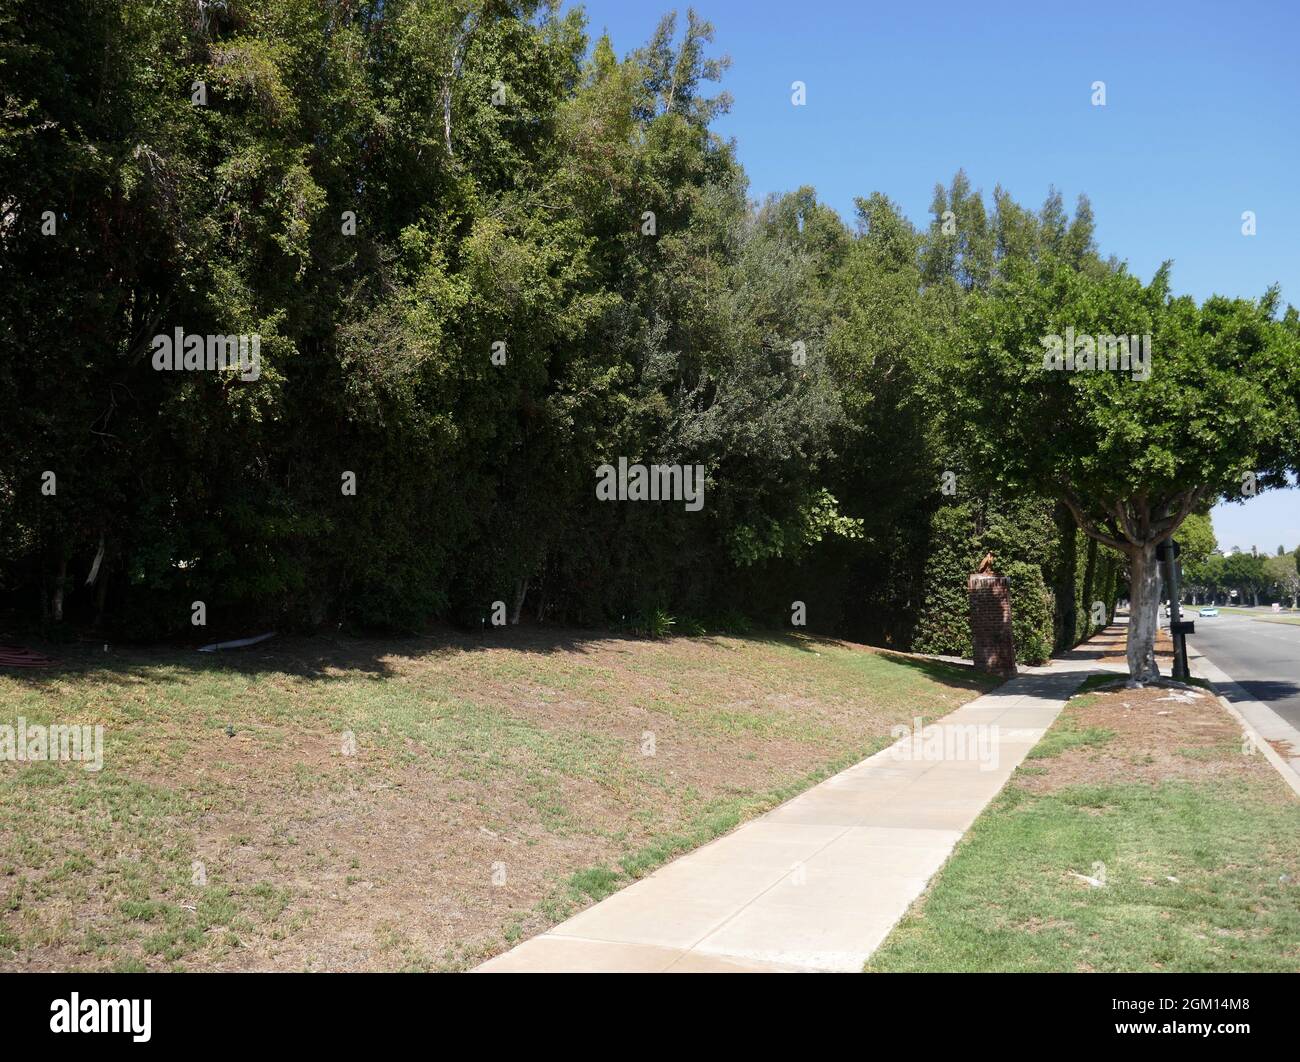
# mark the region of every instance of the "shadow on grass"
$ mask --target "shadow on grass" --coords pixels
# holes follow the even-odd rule
[[[942,661],[923,655],[907,653],[883,647],[864,645],[833,637],[782,631],[739,636],[742,640],[761,641],[770,644],[778,644],[802,651],[815,654],[822,652],[829,646],[841,647],[851,650],[861,650],[921,673],[936,681],[967,690],[985,691],[1002,683],[1003,679],[978,670],[971,663]]]
[[[56,660],[52,667],[25,669],[0,667],[0,674],[39,688],[70,678],[125,685],[156,681],[164,671],[193,677],[205,674],[279,675],[325,682],[346,680],[359,674],[382,678],[397,675],[399,661],[446,657],[467,653],[503,650],[543,655],[600,651],[633,655],[646,644],[677,645],[688,643],[718,646],[736,642],[778,646],[815,655],[836,648],[876,655],[952,687],[982,692],[1000,681],[963,664],[948,663],[819,635],[783,631],[736,634],[677,635],[655,640],[619,632],[568,628],[519,626],[478,632],[447,628],[416,636],[360,637],[329,635],[280,637],[253,647],[209,653],[186,647],[113,645],[85,640],[69,643],[27,643]]]
[[[875,649],[878,654],[894,663],[911,668],[936,681],[968,690],[986,691],[1002,684],[1005,680],[1001,677],[976,669],[973,663],[960,663],[936,660],[886,649]]]

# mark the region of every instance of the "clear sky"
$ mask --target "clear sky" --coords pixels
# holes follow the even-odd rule
[[[1128,262],[1131,270],[1146,280],[1165,258],[1174,260],[1174,289],[1202,299],[1213,293],[1253,297],[1280,283],[1284,300],[1300,306],[1300,214],[1295,197],[1300,170],[1300,0],[1218,2],[951,3],[885,3],[862,0],[697,0],[694,8],[716,28],[714,54],[729,54],[734,62],[723,83],[736,102],[714,129],[735,141],[755,198],[809,184],[849,221],[855,197],[883,191],[918,225],[926,225],[934,185],[964,167],[973,185],[989,195],[999,182],[1022,204],[1039,206],[1054,183],[1070,207],[1081,191],[1092,201],[1100,250]],[[1215,527],[1223,546],[1300,546],[1300,489],[1215,510]],[[591,36],[608,28],[617,54],[624,55],[649,39],[661,15],[676,8],[683,26],[687,7],[664,0],[585,0]],[[791,82],[807,84],[807,106],[791,106]],[[1242,235],[1242,212],[1254,211],[1257,235]],[[1093,82],[1105,81],[1106,106],[1092,105]]]

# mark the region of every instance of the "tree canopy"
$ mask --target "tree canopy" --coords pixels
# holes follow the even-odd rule
[[[605,625],[670,613],[701,626],[784,625],[801,601],[811,625],[900,646],[962,652],[965,573],[990,548],[1015,575],[1021,653],[1035,660],[1088,634],[1147,551],[1214,499],[1282,486],[1300,440],[1300,321],[1273,290],[1254,300],[1175,296],[1167,266],[1146,285],[1096,249],[1092,206],[1081,196],[1070,215],[1055,188],[1035,211],[996,188],[989,202],[961,171],[935,190],[929,226],[917,229],[885,193],[864,191],[848,224],[806,187],[754,202],[734,147],[711,129],[731,100],[717,85],[729,65],[705,19],[665,17],[647,43],[622,54],[554,0],[392,0],[340,4],[85,0],[55,6],[12,0],[0,9],[0,270],[7,294],[0,312],[0,604],[23,622],[94,624],[135,637],[185,636],[200,599],[214,628],[236,632],[249,623],[415,630],[436,619],[479,625],[505,600],[514,619]],[[703,507],[600,501],[595,470],[618,461],[705,469]],[[1046,336],[1150,336],[1149,374],[1044,370]],[[258,338],[259,371],[157,371],[152,345],[179,329],[184,336]]]

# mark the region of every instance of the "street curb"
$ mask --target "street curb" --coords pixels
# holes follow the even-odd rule
[[[1269,742],[1221,691],[1222,682],[1200,674],[1199,677],[1211,684],[1214,693],[1221,705],[1239,724],[1255,746],[1275,768],[1291,789],[1300,797],[1300,773],[1286,761]],[[1202,653],[1196,652],[1196,662],[1205,662],[1221,674],[1227,675]],[[1235,685],[1235,681],[1228,679]]]
[[[1265,756],[1295,793],[1300,798],[1300,775],[1295,772],[1266,739],[1261,736],[1258,732],[1216,688],[1215,693],[1220,703],[1239,723],[1255,745]]]

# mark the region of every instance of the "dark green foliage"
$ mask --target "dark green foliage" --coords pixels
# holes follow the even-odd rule
[[[917,651],[971,657],[972,650],[967,581],[980,558],[970,504],[951,504],[938,508],[929,526],[931,545],[924,573],[923,596],[914,647]]]
[[[818,474],[838,405],[813,358],[796,367],[787,355],[818,299],[795,233],[754,225],[731,149],[707,129],[727,100],[703,95],[726,65],[706,54],[713,30],[692,14],[683,35],[667,19],[651,46],[620,63],[603,40],[589,56],[580,16],[546,3],[409,0],[325,8],[299,0],[260,5],[85,1],[59,13],[22,1],[7,15],[2,74],[12,110],[0,141],[5,217],[0,265],[7,282],[0,379],[7,418],[0,458],[1,589],[21,614],[97,622],[143,638],[187,630],[192,600],[206,602],[211,626],[348,624],[403,630],[442,616],[479,622],[498,600],[529,616],[598,624],[672,605],[700,614],[734,605],[732,579],[745,565],[802,554],[844,525]],[[595,467],[616,459],[706,466],[706,508],[597,503]],[[223,372],[156,373],[150,340],[181,326],[187,334],[260,334],[262,377],[249,383]],[[101,540],[105,551],[95,587],[84,583]],[[57,473],[57,495],[40,494],[40,472]],[[46,207],[57,215],[57,235],[39,232]],[[644,211],[657,214],[657,232],[642,234]]]
[[[1012,624],[1017,660],[1027,664],[1042,664],[1048,659],[1052,651],[1055,599],[1045,584],[1041,567],[1028,562],[1014,561],[1006,565],[1006,573],[1010,580],[1012,603]]]
[[[210,637],[259,625],[415,630],[438,618],[479,626],[500,609],[529,621],[627,625],[650,634],[787,626],[801,601],[810,627],[903,648],[968,653],[966,575],[989,548],[1012,576],[1022,659],[1038,659],[1089,634],[1091,600],[1113,607],[1118,565],[1039,495],[1011,491],[970,436],[966,346],[983,325],[1006,327],[1026,288],[1036,298],[1130,282],[1097,257],[1086,199],[1069,219],[1056,192],[1034,213],[996,190],[991,210],[961,172],[936,194],[934,224],[920,233],[881,192],[858,199],[855,231],[806,188],[753,205],[732,147],[709,129],[730,100],[706,91],[725,71],[705,21],[665,19],[648,44],[623,58],[553,0],[390,0],[347,4],[4,0],[0,10],[0,279],[0,603],[23,623],[94,625],[143,638],[190,635],[191,602],[206,602]],[[596,467],[627,461],[704,466],[705,507],[597,501]],[[261,376],[153,370],[151,339],[181,326],[187,334],[260,335]],[[1178,306],[1188,329],[1248,332],[1252,350],[1273,337],[1273,326],[1223,301],[1201,316]],[[1277,478],[1286,424],[1256,448]],[[938,492],[945,470],[958,474],[955,497]],[[42,493],[43,472],[57,473],[57,494]],[[1294,313],[1277,327],[1300,339]]]
[[[1050,502],[1028,501],[1019,503],[955,502],[939,507],[929,525],[929,550],[924,576],[924,592],[914,645],[918,651],[967,656],[971,654],[967,579],[986,552],[994,552],[996,573],[1010,577],[1014,635],[1019,663],[1040,664],[1053,653],[1070,648],[1099,629],[1092,621],[1093,602],[1101,602],[1108,622],[1113,616],[1115,593],[1113,575],[1119,559],[1078,533],[1069,517]]]

